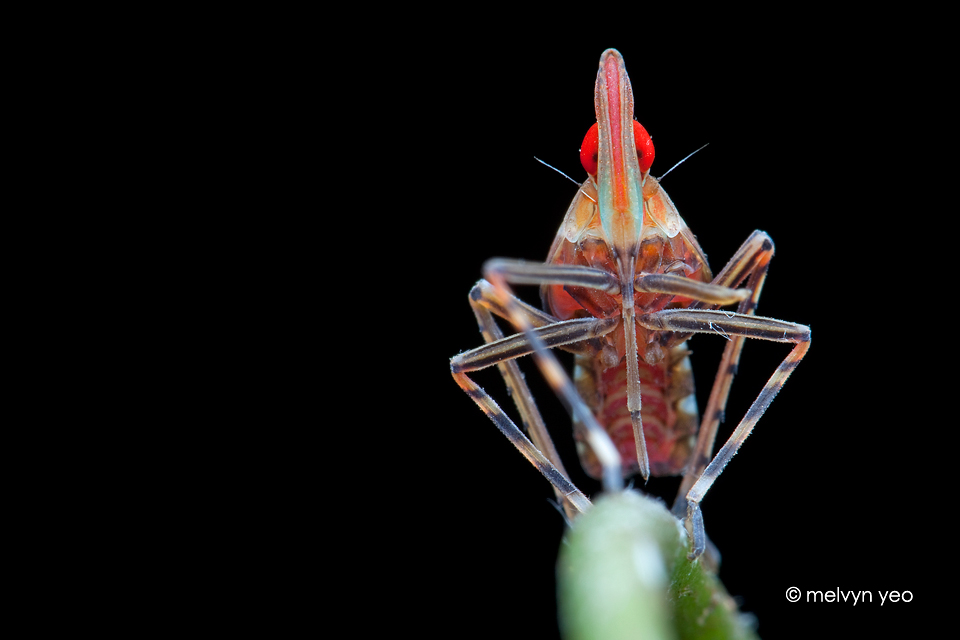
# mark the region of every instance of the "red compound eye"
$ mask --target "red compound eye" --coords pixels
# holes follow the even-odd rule
[[[580,150],[580,161],[587,173],[595,176],[598,169],[599,135],[597,122],[588,131],[583,140]],[[633,124],[636,150],[638,155],[639,167],[642,172],[648,172],[654,160],[655,152],[651,137],[640,123],[634,120]]]
[[[587,133],[582,143],[580,150],[580,160],[582,165],[588,174],[595,176],[598,169],[598,156],[599,148],[598,123],[594,123]]]
[[[640,170],[644,173],[648,172],[653,162],[655,154],[653,144],[651,138],[645,129],[638,121],[634,120],[633,123],[635,142],[639,163]]]

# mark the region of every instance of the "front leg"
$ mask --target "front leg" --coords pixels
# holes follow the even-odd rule
[[[587,404],[580,398],[573,383],[542,339],[538,335],[528,317],[511,291],[508,283],[572,285],[598,289],[610,293],[620,292],[620,281],[605,271],[581,266],[546,264],[504,259],[493,259],[484,264],[484,273],[512,323],[528,340],[538,367],[546,380],[571,415],[586,427],[586,437],[602,466],[603,486],[605,491],[620,491],[623,487],[622,466],[620,456],[610,437],[598,423]],[[641,431],[637,441],[637,451],[641,470],[648,469],[645,443]],[[636,434],[639,424],[639,383],[636,387],[636,412],[630,410]],[[627,322],[632,325],[633,320],[623,317],[613,328]],[[630,339],[634,332],[626,332],[628,353],[630,349]],[[628,358],[628,382],[631,362]]]
[[[712,458],[717,431],[725,413],[726,406],[746,337],[737,334],[729,339],[723,353],[703,416],[694,451],[686,470],[672,510],[677,517],[684,517],[687,509],[685,496],[704,470]],[[737,310],[739,314],[753,315],[757,307],[774,249],[772,239],[764,232],[754,231],[712,281],[715,286],[735,287],[746,280],[745,288],[737,291],[749,292],[748,296],[741,300]],[[715,302],[699,298],[689,308],[717,307]]]
[[[451,359],[451,371],[457,383],[493,421],[514,445],[552,483],[558,499],[571,520],[591,503],[570,482],[531,393],[514,359],[533,352],[526,335],[518,334],[505,338],[495,321],[494,315],[504,316],[507,312],[489,282],[481,280],[471,290],[469,300],[487,345],[460,354]],[[530,324],[537,327],[536,334],[550,347],[560,346],[579,353],[591,353],[600,348],[598,338],[616,327],[619,319],[581,319],[563,322],[516,299],[514,303]],[[493,366],[498,367],[516,404],[532,443],[486,392],[468,377],[467,373]]]
[[[695,333],[718,333],[725,336],[740,336],[796,344],[793,349],[775,371],[732,434],[691,488],[686,496],[687,520],[692,529],[693,545],[689,558],[694,559],[704,552],[706,541],[699,505],[703,497],[752,431],[754,427],[794,369],[807,352],[810,344],[810,328],[803,325],[753,315],[698,309],[672,309],[638,316],[637,323],[645,327],[661,331],[671,331]]]

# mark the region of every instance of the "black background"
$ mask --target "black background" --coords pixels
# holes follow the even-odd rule
[[[581,182],[578,148],[594,117],[593,90],[599,56],[610,45],[621,51],[633,84],[637,118],[654,138],[656,176],[705,143],[710,143],[662,182],[717,272],[754,228],[768,232],[777,247],[757,313],[811,326],[812,348],[702,504],[706,529],[723,556],[720,578],[746,611],[756,615],[762,638],[806,637],[835,628],[889,634],[921,624],[942,594],[930,574],[955,542],[938,500],[939,471],[954,464],[942,440],[950,398],[943,397],[935,316],[941,298],[928,292],[925,277],[937,275],[931,261],[941,252],[936,213],[917,201],[932,170],[922,105],[936,101],[913,65],[888,55],[883,32],[861,35],[817,24],[814,30],[791,32],[720,28],[696,31],[659,24],[655,38],[582,36],[535,43],[524,33],[492,33],[466,38],[442,36],[409,45],[398,61],[383,51],[390,89],[382,98],[386,169],[393,173],[397,217],[385,228],[385,261],[395,301],[390,311],[389,380],[401,393],[388,411],[401,477],[399,535],[413,543],[402,571],[424,571],[432,587],[413,598],[441,616],[425,625],[486,635],[557,637],[554,567],[564,528],[547,482],[521,457],[449,376],[448,358],[483,343],[466,300],[486,258],[498,256],[543,260],[577,187],[534,160],[534,155]],[[751,340],[745,349],[719,438],[725,439],[790,347]],[[569,418],[529,361],[521,363],[575,483],[590,495],[600,488],[581,473],[571,443]],[[700,407],[704,404],[725,341],[704,334],[691,340]],[[791,585],[806,590],[870,590],[874,603],[790,604],[783,595]],[[516,413],[496,373],[474,376],[516,418]],[[879,605],[880,590],[912,591],[913,603]],[[652,480],[646,490],[672,501],[677,481]],[[535,287],[520,294],[538,304]]]

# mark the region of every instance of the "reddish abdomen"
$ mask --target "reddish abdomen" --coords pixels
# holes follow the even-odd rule
[[[651,365],[640,359],[639,364],[641,392],[641,415],[651,471],[653,476],[670,476],[682,473],[695,443],[698,421],[693,382],[685,345],[679,345],[669,351],[661,361]],[[574,376],[580,394],[591,408],[600,425],[606,430],[621,454],[625,478],[639,471],[632,424],[626,401],[626,367],[624,362],[604,371],[595,359],[578,356]],[[584,427],[575,421],[575,433],[582,466],[590,476],[599,479],[602,474],[600,466],[586,442]]]

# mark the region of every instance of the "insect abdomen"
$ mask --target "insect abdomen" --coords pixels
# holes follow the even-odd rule
[[[670,476],[682,473],[693,449],[699,424],[692,372],[685,343],[672,348],[660,362],[651,365],[640,359],[641,414],[651,473],[655,476]],[[596,359],[578,355],[574,375],[578,391],[590,407],[601,426],[607,431],[620,453],[625,477],[635,474],[639,469],[632,425],[626,399],[626,368],[624,362],[603,371]],[[582,466],[589,476],[599,479],[602,474],[602,468],[586,442],[584,428],[575,419],[574,430]]]

